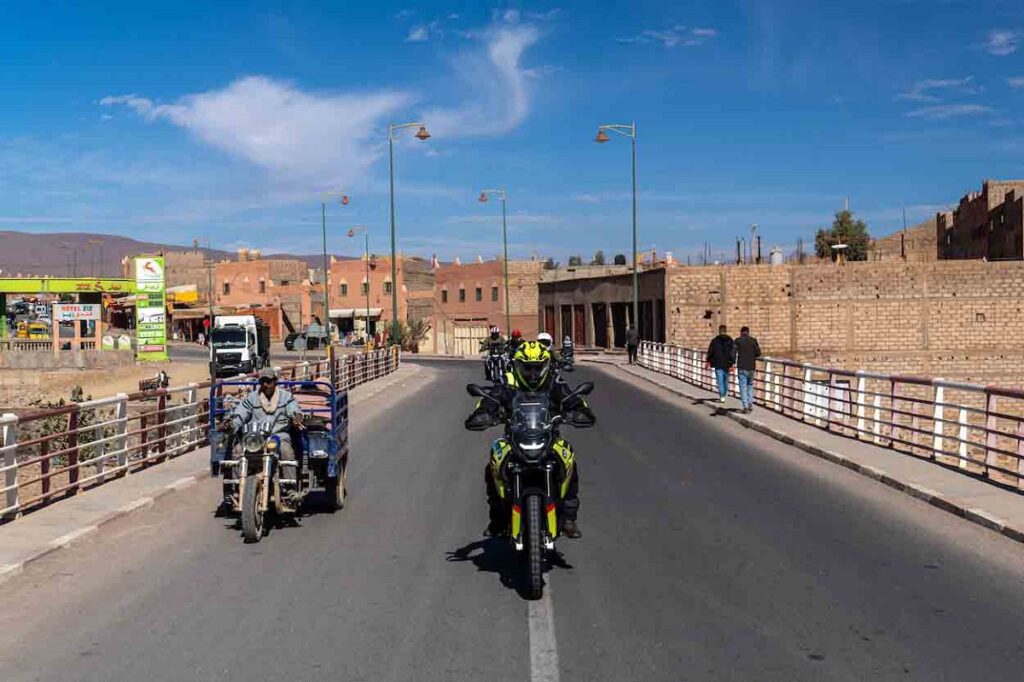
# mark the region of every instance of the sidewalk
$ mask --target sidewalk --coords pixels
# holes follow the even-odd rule
[[[138,510],[152,506],[156,500],[169,493],[187,488],[210,475],[209,448],[204,447],[64,500],[59,501],[0,527],[0,583],[22,572],[25,565],[93,534],[103,525]],[[350,396],[354,405],[363,404],[392,387],[403,384],[424,373],[422,368],[403,363],[396,372],[353,389]]]
[[[840,465],[972,522],[1000,533],[1019,542],[1024,542],[1024,495],[988,483],[946,468],[934,462],[828,432],[758,406],[749,414],[740,413],[738,400],[731,397],[724,408],[715,402],[717,395],[668,376],[636,366],[631,366],[618,359],[588,359],[592,363],[604,365],[607,371],[621,372],[640,378],[682,397],[693,400],[695,405],[724,415],[747,427],[818,457]]]

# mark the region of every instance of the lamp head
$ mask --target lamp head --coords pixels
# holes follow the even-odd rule
[[[609,141],[609,137],[603,128],[600,128],[595,139],[595,142],[600,143],[605,143]]]
[[[478,201],[481,203],[485,203],[488,201],[488,197],[486,193],[482,191],[479,196]]]
[[[424,141],[430,138],[432,136],[428,132],[425,127],[421,125],[418,131],[414,136],[421,141]]]

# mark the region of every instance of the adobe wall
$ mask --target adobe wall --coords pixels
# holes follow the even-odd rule
[[[751,327],[766,353],[853,369],[939,376],[955,379],[1004,384],[1024,382],[1024,262],[940,261],[928,263],[857,262],[846,265],[679,267],[670,268],[666,284],[667,336],[672,344],[704,348],[721,322],[735,335],[743,324]]]

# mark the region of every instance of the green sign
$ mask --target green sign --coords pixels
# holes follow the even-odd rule
[[[160,257],[140,257],[135,259],[136,321],[136,358],[142,361],[167,361],[166,306],[164,259]]]

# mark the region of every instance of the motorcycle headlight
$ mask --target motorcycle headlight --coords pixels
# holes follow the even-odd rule
[[[243,450],[248,453],[256,453],[262,450],[266,441],[263,436],[257,433],[249,433],[244,436],[242,443]]]
[[[532,434],[514,442],[516,446],[523,458],[529,461],[536,461],[546,454],[549,443],[549,439],[545,436]]]

